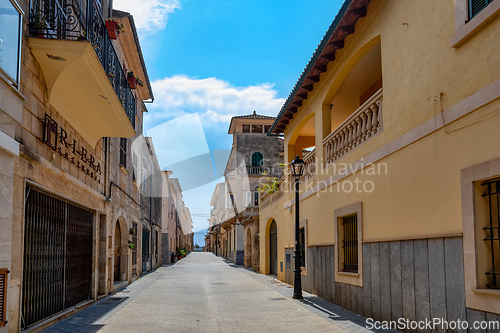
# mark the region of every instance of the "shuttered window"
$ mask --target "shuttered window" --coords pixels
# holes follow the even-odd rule
[[[120,165],[121,165],[126,168],[127,149],[127,139],[125,138],[120,138]]]
[[[473,18],[474,17],[485,8],[489,4],[495,0],[468,0],[469,2],[469,20]]]
[[[7,280],[8,272],[10,272],[6,269],[0,269],[0,327],[5,326],[6,322],[6,308],[7,288],[7,284],[8,278]]]
[[[136,246],[133,246],[132,251],[132,265],[136,265],[137,263],[137,252],[138,236],[137,238],[138,230],[138,224],[134,222],[132,223],[134,231],[134,232],[132,235],[132,243]]]

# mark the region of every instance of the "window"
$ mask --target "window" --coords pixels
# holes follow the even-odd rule
[[[341,219],[342,241],[342,250],[343,254],[342,271],[347,272],[358,273],[358,260],[357,251],[358,247],[357,230],[357,214],[349,216],[343,217]]]
[[[455,0],[455,32],[450,40],[451,47],[456,48],[460,46],[486,27],[488,23],[495,19],[500,13],[500,0]]]
[[[475,16],[487,6],[494,1],[492,0],[468,0],[469,4],[469,20],[473,18]]]
[[[251,157],[251,165],[254,166],[262,166],[263,164],[263,154],[259,152],[254,152]]]
[[[362,222],[362,204],[359,202],[340,208],[334,210],[334,220],[335,240],[335,281],[351,285],[362,286]]]
[[[481,185],[483,190],[482,199],[484,200],[484,204],[487,208],[487,212],[479,216],[482,221],[479,221],[479,226],[483,231],[482,235],[483,241],[486,246],[485,259],[486,257],[484,270],[488,280],[485,284],[486,288],[500,289],[500,248],[499,244],[500,220],[500,208],[499,204],[500,198],[500,179],[499,179],[482,182]],[[476,231],[480,233],[481,229]]]
[[[127,139],[125,138],[120,138],[120,165],[126,168],[127,149]]]
[[[264,132],[267,133],[268,133],[271,128],[271,125],[265,125],[264,128]]]
[[[245,207],[246,206],[251,206],[252,199],[251,201],[252,192],[249,191],[245,194],[247,194],[246,197]]]
[[[259,194],[258,187],[257,187],[254,192],[254,201],[253,205],[257,207],[259,206]]]
[[[234,208],[235,206],[234,196],[235,195],[231,194],[229,196],[230,201],[229,204],[231,208]]]
[[[497,289],[500,270],[500,253],[498,237],[499,227],[499,209],[500,189],[500,158],[473,165],[461,170],[461,204],[463,237],[457,239],[458,247],[463,246],[463,268],[465,277],[465,299],[467,308],[499,314],[500,310],[496,306],[500,297],[500,290]],[[495,237],[491,237],[491,231]]]
[[[146,193],[147,187],[146,188],[146,183],[147,175],[146,170],[143,169],[143,173],[142,186],[142,190],[145,194]]]
[[[252,133],[262,133],[262,128],[264,127],[261,125],[252,125]]]
[[[0,0],[0,68],[17,85],[19,82],[20,60],[21,31],[22,23],[21,10],[15,2],[10,0]]]
[[[137,238],[138,232],[138,224],[135,222],[132,223],[132,228],[134,229],[134,233],[132,235],[132,243],[136,245],[132,247],[132,265],[136,265],[137,263],[137,252],[138,236]]]
[[[301,227],[299,230],[299,246],[301,262],[301,267],[305,267],[306,265],[306,256],[305,247],[306,249],[305,240],[305,227]]]
[[[250,133],[250,125],[242,125],[242,132],[246,133]]]

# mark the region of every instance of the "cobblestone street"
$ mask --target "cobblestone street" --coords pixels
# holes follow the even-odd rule
[[[270,276],[258,274],[228,262],[209,253],[192,253],[174,265],[165,266],[139,279],[120,292],[103,299],[74,315],[49,328],[43,332],[218,332],[360,332],[365,331],[365,318],[330,303],[308,293],[304,293],[304,300],[298,301],[291,298],[292,288]]]

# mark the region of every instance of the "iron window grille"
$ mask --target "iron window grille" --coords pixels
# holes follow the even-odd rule
[[[301,267],[305,267],[306,266],[306,262],[305,239],[305,228],[303,227],[302,226],[299,230],[299,247],[301,259],[301,261],[300,263]]]
[[[474,17],[491,3],[495,0],[467,0],[469,1],[468,6],[469,4],[469,20],[470,20]]]
[[[358,244],[357,221],[357,214],[341,218],[342,232],[343,263],[343,271],[347,272],[358,273]]]
[[[127,139],[125,138],[120,138],[120,165],[121,165],[126,168],[127,149]]]
[[[6,313],[7,293],[7,283],[8,279],[7,278],[9,273],[8,269],[0,269],[0,327],[5,326],[6,322],[7,324],[6,317]]]
[[[490,279],[491,283],[486,285],[489,288],[496,289],[500,289],[500,282],[498,277],[500,276],[500,179],[496,179],[483,182],[481,185],[485,187],[486,192],[481,196],[487,198],[488,204],[488,221],[487,226],[482,228],[485,232],[486,236],[483,240],[489,248],[490,256],[489,261],[492,270],[485,273]]]

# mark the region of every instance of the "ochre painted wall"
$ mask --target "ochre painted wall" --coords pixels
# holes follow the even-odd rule
[[[298,133],[305,122],[314,114],[319,117],[335,95],[343,80],[363,55],[379,42],[381,42],[383,86],[382,120],[383,131],[336,161],[337,174],[343,165],[356,162],[378,149],[393,147],[401,137],[435,116],[437,129],[443,112],[500,78],[500,44],[493,42],[500,33],[500,19],[495,20],[480,29],[475,36],[457,48],[450,48],[450,38],[455,32],[455,1],[372,1],[368,7],[368,16],[356,22],[356,32],[345,39],[345,48],[336,52],[336,60],[328,64],[328,71],[324,73],[285,130],[285,154],[289,159]],[[363,219],[363,242],[457,235],[462,233],[460,169],[499,157],[498,150],[492,148],[492,142],[498,142],[500,135],[498,131],[500,103],[497,101],[422,138],[405,148],[382,158],[377,162],[386,164],[381,175],[369,175],[359,172],[306,198],[300,201],[301,220],[308,219],[308,245],[334,244],[333,210],[362,201]],[[284,248],[293,246],[294,232],[294,205],[289,206],[293,199],[293,193],[287,193],[260,212],[261,248],[261,272],[269,273],[268,220],[274,217],[278,227],[278,263],[284,260]],[[316,176],[301,186],[301,193],[334,175],[334,166],[322,167],[322,147],[323,131],[321,119],[316,119],[316,156],[317,162]],[[372,181],[374,188],[373,193],[339,192],[338,187],[357,179],[362,183]]]

